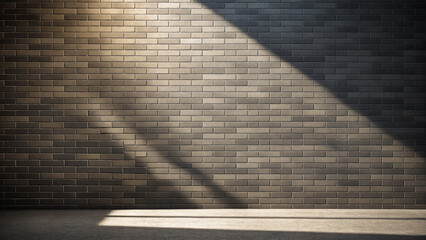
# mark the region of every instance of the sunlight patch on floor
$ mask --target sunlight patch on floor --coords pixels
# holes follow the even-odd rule
[[[217,210],[114,210],[97,225],[102,226],[138,227],[153,228],[171,228],[194,229],[227,230],[252,231],[304,232],[333,233],[385,234],[394,235],[426,235],[426,210],[332,210],[328,209],[320,210],[311,210],[245,209],[219,209]]]

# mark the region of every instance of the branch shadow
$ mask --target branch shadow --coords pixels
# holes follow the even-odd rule
[[[173,144],[147,144],[148,140],[158,140],[157,134],[170,134],[170,129],[166,127],[159,128],[153,127],[125,127],[122,131],[135,135],[135,141],[139,140],[143,140],[146,144],[141,144],[154,150],[157,154],[157,162],[144,163],[144,158],[138,158],[136,153],[138,150],[132,150],[132,146],[138,149],[138,144],[131,145],[122,144],[118,141],[111,140],[109,144],[117,150],[111,150],[117,154],[123,154],[123,160],[134,161],[134,167],[123,169],[124,173],[134,173],[137,179],[141,179],[138,174],[146,175],[147,186],[137,186],[134,192],[123,193],[126,198],[136,198],[136,207],[157,208],[202,208],[204,203],[229,208],[247,208],[247,204],[244,200],[234,196],[223,186],[215,184],[213,180],[213,176],[205,173],[201,170],[193,167],[191,162],[185,163],[179,155],[179,148],[182,140],[174,140]],[[155,169],[151,169],[150,166],[156,167],[157,163],[160,169],[178,170],[179,175],[185,174],[185,171],[189,173],[190,179],[158,179],[160,175],[165,173],[156,174]],[[109,132],[108,129],[98,125],[95,119],[85,122],[88,128],[98,129],[100,134],[113,136],[114,134]],[[186,192],[181,190],[181,186],[198,187],[196,186],[204,187],[209,190],[200,194],[190,191]],[[134,106],[127,104],[109,105],[111,104],[103,104],[104,107],[113,109],[117,108],[125,110],[133,109]],[[118,122],[124,125],[132,126],[137,122],[125,120],[126,116],[117,116]],[[169,187],[173,189],[168,192],[164,190],[160,190],[161,187]],[[194,198],[202,201],[206,199],[209,200],[199,203]],[[164,162],[168,167],[161,166]],[[112,172],[116,171],[120,169],[112,169]],[[197,196],[192,195],[197,194]]]

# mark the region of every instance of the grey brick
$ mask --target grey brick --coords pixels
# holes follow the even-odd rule
[[[424,31],[419,2],[379,3],[372,4],[340,2],[332,3],[289,1],[166,1],[147,3],[94,3],[90,0],[42,3],[25,0],[12,5],[2,4],[2,17],[0,63],[0,136],[1,208],[66,208],[70,207],[147,208],[215,208],[222,207],[267,208],[425,208],[424,193],[425,120],[424,101],[425,58]]]

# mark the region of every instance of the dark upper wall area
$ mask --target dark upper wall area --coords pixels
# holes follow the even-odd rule
[[[346,104],[368,118],[378,126],[393,136],[405,142],[405,144],[416,148],[417,152],[425,156],[424,138],[425,116],[425,78],[426,74],[425,17],[425,2],[416,0],[408,1],[401,0],[389,1],[349,1],[298,0],[294,1],[278,0],[253,1],[249,0],[221,0],[217,1],[199,0],[199,1],[255,39],[283,60],[292,64],[318,83],[325,87]]]

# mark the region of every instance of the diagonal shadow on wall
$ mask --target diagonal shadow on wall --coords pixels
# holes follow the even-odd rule
[[[144,175],[148,181],[147,186],[136,186],[135,192],[130,192],[124,193],[124,198],[133,198],[150,208],[163,208],[167,206],[174,208],[196,208],[200,206],[193,198],[204,199],[210,199],[215,202],[204,202],[207,204],[223,204],[224,207],[231,207],[236,208],[243,207],[247,207],[247,203],[244,203],[244,199],[240,199],[234,196],[223,186],[214,183],[213,175],[193,167],[191,162],[187,163],[179,156],[179,148],[182,144],[181,140],[174,141],[174,144],[142,144],[149,148],[157,154],[157,162],[151,163],[145,163],[143,157],[141,161],[137,160],[138,144],[134,145],[124,145],[119,141],[115,140],[111,140],[106,144],[116,149],[112,151],[122,155],[127,160],[135,162],[135,166],[123,169],[127,173],[134,173],[137,178]],[[158,139],[157,134],[163,133],[170,134],[170,129],[166,127],[161,128],[145,127],[134,127],[135,122],[126,120],[123,116],[111,116],[115,123],[127,124],[132,127],[123,128],[123,133],[133,134],[136,140],[143,140],[145,141]],[[155,170],[158,170],[158,166],[164,170],[178,170],[179,175],[190,174],[190,179],[162,179],[158,177],[162,175],[167,176],[164,172],[156,174]],[[87,128],[98,129],[100,134],[115,135],[94,119],[86,122]],[[194,192],[184,192],[179,188],[183,186],[198,186],[203,187],[207,191],[198,196],[193,196]],[[102,104],[105,109],[121,109],[126,110],[133,109],[134,106],[127,104],[120,104],[116,105],[108,104]],[[161,187],[171,187],[171,191],[160,190]],[[166,167],[160,166],[166,163]],[[112,168],[112,171],[119,170]],[[113,128],[116,130],[120,128]]]
[[[368,117],[375,125],[413,149],[422,156],[426,156],[425,137],[426,114],[425,97],[425,41],[425,27],[422,15],[425,7],[423,1],[413,1],[410,8],[402,9],[401,1],[377,3],[356,3],[349,1],[330,1],[244,0],[197,0],[234,25],[285,61],[290,63],[310,78],[325,87],[344,103],[361,114]],[[397,24],[392,25],[395,20]]]
[[[154,149],[157,154],[158,161],[149,165],[142,160],[135,164],[137,157],[136,150],[132,149],[132,145],[123,145],[121,141],[111,139],[106,141],[88,141],[89,144],[100,144],[100,155],[104,154],[101,147],[112,147],[111,152],[123,156],[119,160],[131,161],[136,165],[129,167],[120,167],[120,166],[101,169],[102,173],[121,173],[134,174],[137,179],[142,179],[147,180],[147,185],[143,185],[135,186],[135,192],[123,192],[123,198],[134,198],[136,202],[136,206],[148,208],[198,208],[201,204],[192,198],[205,199],[215,199],[209,204],[223,204],[224,207],[248,207],[241,200],[235,197],[220,185],[214,184],[213,177],[196,168],[192,167],[192,163],[185,163],[180,157],[176,155],[177,151],[174,146],[180,147],[179,140],[175,145],[156,144],[152,144],[147,147]],[[123,131],[135,136],[135,139],[142,139],[147,140],[150,138],[148,133],[155,135],[159,133],[155,130],[162,132],[169,132],[169,128],[137,128],[136,127],[123,129]],[[192,177],[188,179],[161,179],[161,175],[167,176],[164,172],[160,174],[155,172],[162,163],[166,164],[166,167],[160,166],[163,170],[171,168],[175,170],[179,170],[179,174],[188,174]],[[98,129],[101,135],[110,135],[113,139],[114,134],[109,132],[107,128],[96,122],[96,118],[82,123],[90,129]],[[200,186],[205,188],[209,191],[203,194],[203,196],[192,196],[193,192],[184,192],[179,188],[183,186]],[[133,125],[136,122],[126,120],[117,116],[114,122]],[[132,107],[126,104],[122,104],[119,109],[132,109]],[[104,103],[105,108],[112,107]],[[64,116],[73,120],[72,116]],[[169,190],[159,190],[163,187]],[[209,196],[204,196],[204,194],[210,194]],[[207,180],[208,184],[204,184]]]

